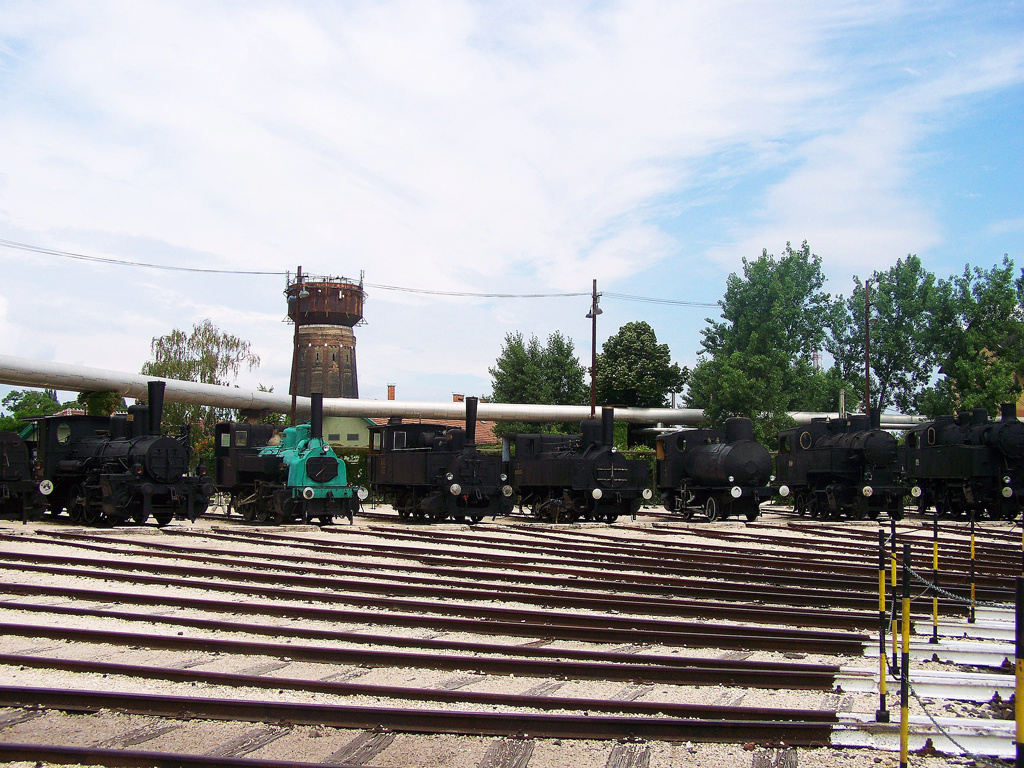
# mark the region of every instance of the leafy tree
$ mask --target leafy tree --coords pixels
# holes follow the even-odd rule
[[[886,271],[873,273],[869,296],[871,324],[870,328],[871,410],[881,413],[893,404],[904,413],[914,411],[921,392],[928,386],[934,367],[932,349],[937,291],[935,276],[923,268],[919,257],[911,254]],[[828,347],[844,380],[858,383],[849,391],[852,396],[864,392],[865,324],[865,288],[860,278],[854,277],[855,287],[849,299],[838,307],[840,313],[832,327],[832,338]]]
[[[558,332],[550,334],[544,347],[534,335],[527,342],[521,332],[507,334],[502,350],[494,366],[488,369],[492,379],[492,393],[488,401],[500,403],[532,403],[558,405],[579,405],[589,400],[589,390],[584,383],[584,369],[576,357],[573,343]],[[572,433],[578,431],[578,424],[528,425],[518,422],[502,422],[495,428],[498,434],[554,430]]]
[[[937,289],[935,316],[930,340],[936,356],[942,378],[931,388],[921,393],[918,400],[921,412],[934,415],[982,406],[994,414],[1001,403],[1017,401],[1021,391],[1019,376],[1024,370],[1024,274],[1014,280],[1014,263],[1005,255],[1001,266],[995,265],[991,270],[966,267],[961,275],[940,282]]]
[[[126,403],[121,393],[106,391],[108,392],[84,392],[79,394],[77,402],[83,406],[87,415],[109,416],[116,411],[126,409]]]
[[[646,408],[664,407],[670,393],[682,390],[686,371],[671,361],[671,353],[667,344],[659,344],[654,329],[644,321],[635,321],[622,326],[617,333],[604,342],[597,366],[597,396],[601,404]]]
[[[35,417],[50,415],[60,410],[61,406],[57,398],[55,390],[14,390],[8,393],[0,403],[7,415],[0,414],[0,431],[20,432],[26,425],[23,420]]]
[[[837,304],[823,289],[825,281],[820,257],[811,253],[806,241],[795,251],[789,242],[780,258],[765,252],[753,262],[743,258],[743,276],[732,273],[727,280],[725,296],[720,301],[722,321],[707,320],[710,326],[702,331],[702,350],[691,376],[686,400],[689,406],[703,408],[708,421],[719,426],[730,416],[744,416],[754,419],[756,438],[768,444],[778,430],[793,423],[786,411],[801,410],[822,397],[830,380],[817,377],[812,360],[814,352],[823,348],[827,329],[837,318]]]
[[[259,365],[259,357],[252,353],[249,342],[221,331],[209,319],[205,319],[188,334],[176,328],[170,334],[154,338],[151,345],[153,360],[144,364],[141,373],[147,375],[226,386],[231,385],[243,367],[250,371]],[[217,421],[231,418],[232,410],[192,404],[165,403],[163,417],[165,425],[190,425],[194,461],[210,462],[212,458],[214,428]]]

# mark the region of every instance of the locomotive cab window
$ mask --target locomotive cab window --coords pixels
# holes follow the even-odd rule
[[[235,447],[247,447],[247,431],[236,431],[235,436]]]
[[[231,436],[229,432],[223,432],[220,437],[220,443],[221,447],[226,448],[230,447],[231,443]]]
[[[788,454],[791,450],[791,443],[792,435],[786,435],[784,436],[780,436],[779,443],[778,452],[781,454]]]
[[[406,432],[402,431],[393,433],[393,449],[398,450],[406,448]]]
[[[57,428],[56,435],[58,443],[67,443],[71,435],[71,426],[67,423],[61,423]]]

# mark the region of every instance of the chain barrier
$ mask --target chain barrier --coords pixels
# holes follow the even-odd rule
[[[1006,768],[1007,763],[1001,762],[993,762],[972,752],[961,744],[937,722],[936,718],[930,712],[922,699],[912,686],[909,686],[909,690],[935,728],[943,736],[953,744],[963,755],[977,763],[992,768]]]
[[[970,605],[972,601],[968,598],[964,598],[946,590],[921,576],[911,568],[910,573],[913,578],[928,588],[920,594],[925,594],[931,590],[954,601]],[[996,608],[1007,608],[1007,603],[1001,603],[976,600],[972,602],[975,606],[980,606]]]

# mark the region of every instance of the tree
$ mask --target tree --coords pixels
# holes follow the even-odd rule
[[[644,408],[665,407],[670,393],[682,390],[686,371],[671,361],[671,353],[667,344],[659,344],[654,329],[644,321],[635,321],[624,325],[602,345],[602,351],[598,358],[596,379],[598,400],[602,404]]]
[[[151,346],[153,360],[144,364],[141,372],[146,375],[225,386],[231,385],[244,366],[249,371],[259,365],[259,357],[252,353],[249,342],[219,330],[209,319],[205,319],[188,334],[176,328],[170,334],[153,338]],[[217,421],[231,418],[231,410],[191,404],[165,403],[163,417],[165,425],[190,425],[194,459],[206,463],[212,459],[213,433]]]
[[[869,294],[870,312],[870,335],[871,409],[880,413],[893,404],[903,413],[915,410],[919,396],[928,385],[934,369],[932,345],[937,293],[935,276],[923,268],[919,257],[910,254],[885,272],[873,272]],[[855,286],[850,298],[840,306],[828,348],[834,358],[844,380],[858,383],[848,392],[852,395],[864,392],[865,328],[865,289],[862,281],[854,276]]]
[[[492,379],[492,392],[489,401],[500,403],[530,403],[556,405],[580,405],[587,401],[589,391],[584,382],[584,369],[576,357],[572,341],[555,332],[549,335],[544,347],[534,335],[527,342],[520,332],[506,334],[503,347],[494,366],[488,369]],[[527,431],[548,431],[552,429],[565,432],[576,432],[579,425],[563,424],[531,426],[518,422],[501,422],[495,430],[499,435]]]
[[[935,316],[930,339],[942,378],[931,388],[921,393],[917,401],[921,411],[932,416],[982,406],[995,413],[1001,403],[1016,401],[1021,393],[1019,378],[1024,368],[1024,274],[1014,280],[1014,263],[1005,255],[1001,266],[995,266],[990,270],[966,267],[961,275],[940,282],[937,289]]]
[[[106,391],[104,392],[84,392],[79,394],[77,402],[83,406],[87,415],[92,415],[108,417],[117,410],[126,410],[126,404],[122,394],[115,392]]]
[[[0,431],[20,432],[26,425],[24,420],[35,417],[50,415],[60,410],[61,406],[54,390],[14,390],[8,393],[0,402],[6,415],[0,414]]]
[[[793,423],[786,411],[804,409],[828,390],[829,380],[818,378],[813,363],[813,354],[824,347],[827,328],[834,324],[838,305],[823,289],[825,281],[820,257],[811,253],[806,241],[795,251],[789,242],[779,259],[763,250],[761,257],[753,261],[743,260],[743,276],[732,273],[727,280],[725,296],[720,301],[722,321],[707,320],[710,326],[702,331],[702,350],[688,382],[687,404],[704,409],[707,421],[720,427],[729,416],[745,416],[754,420],[757,439],[770,444],[778,430]]]

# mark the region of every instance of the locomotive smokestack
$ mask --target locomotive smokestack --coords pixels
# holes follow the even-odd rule
[[[726,420],[725,424],[726,442],[731,444],[741,440],[754,441],[753,423],[749,418],[739,417],[734,417]]]
[[[614,444],[614,407],[603,407],[601,419],[602,437],[602,443],[608,447]]]
[[[165,386],[165,381],[148,381],[148,409],[149,431],[150,435],[161,435],[162,414]]]
[[[971,426],[982,426],[988,423],[988,412],[986,408],[981,407],[977,407],[971,410]]]
[[[881,415],[881,411],[878,409],[874,409],[869,412],[870,419],[870,423],[871,429],[875,430],[880,429]]]
[[[1001,420],[1005,421],[1017,418],[1016,417],[1016,403],[1003,403],[1001,406]]]
[[[475,445],[475,434],[477,418],[478,402],[478,397],[469,397],[465,399],[466,413],[466,425],[465,429],[466,435],[466,444],[470,446]]]
[[[310,426],[311,438],[322,440],[323,434],[323,393],[310,393],[311,407]]]

